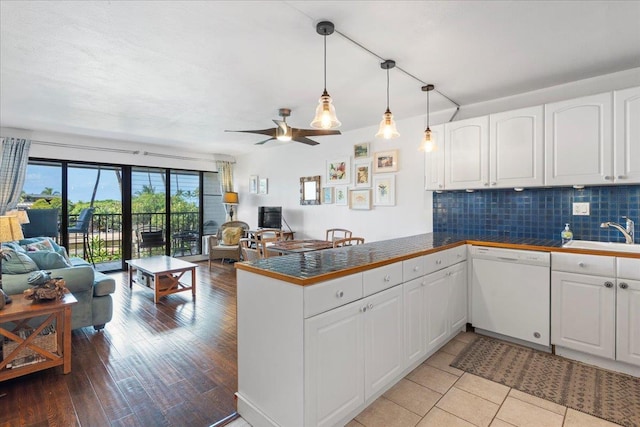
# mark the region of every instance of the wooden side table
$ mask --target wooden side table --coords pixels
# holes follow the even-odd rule
[[[26,299],[20,294],[12,296],[13,302],[0,311],[0,345],[7,338],[18,345],[7,354],[3,351],[3,357],[0,363],[0,381],[2,381],[49,368],[62,365],[64,374],[71,373],[71,307],[78,302],[72,294],[68,292],[62,300],[35,302]],[[42,347],[37,340],[43,337],[39,335],[47,326],[53,325],[54,319],[56,332],[55,343],[56,350],[52,351]],[[42,322],[32,332],[27,338],[21,338],[18,334],[31,318],[46,316]],[[24,349],[28,349],[42,360],[36,360],[28,364],[15,366],[17,357]],[[13,322],[13,327],[6,326],[7,322]],[[6,344],[1,347],[7,348]]]

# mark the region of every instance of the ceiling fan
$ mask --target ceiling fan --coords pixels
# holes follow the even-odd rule
[[[269,138],[265,140],[256,143],[256,145],[261,145],[271,140],[275,139],[286,142],[291,140],[309,145],[318,145],[319,143],[306,137],[311,136],[339,135],[342,133],[337,130],[313,129],[301,129],[289,127],[285,119],[291,115],[291,109],[285,108],[279,108],[279,114],[282,118],[282,120],[272,120],[278,127],[258,130],[225,130],[225,132],[237,132],[261,134],[269,136]]]

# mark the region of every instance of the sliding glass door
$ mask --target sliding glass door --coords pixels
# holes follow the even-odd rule
[[[132,243],[132,256],[136,258],[158,255],[163,255],[167,253],[167,198],[166,194],[167,180],[166,169],[141,167],[133,167],[131,174],[131,201],[133,236]]]

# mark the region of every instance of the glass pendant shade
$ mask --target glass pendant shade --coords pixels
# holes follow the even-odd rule
[[[325,89],[320,98],[316,109],[315,116],[310,125],[311,127],[319,129],[331,129],[341,127],[341,122],[337,118],[335,108],[332,103],[332,99]]]
[[[432,135],[431,131],[429,127],[428,126],[424,133],[422,141],[420,146],[420,150],[427,152],[431,152],[435,150],[437,148],[436,147],[433,140],[432,139]]]
[[[379,138],[390,139],[395,138],[400,136],[399,132],[397,131],[395,122],[393,119],[393,115],[388,108],[383,115],[383,117],[380,123],[379,130],[375,136]]]

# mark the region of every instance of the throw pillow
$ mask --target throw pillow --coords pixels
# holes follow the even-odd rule
[[[245,230],[241,227],[226,227],[222,232],[223,245],[238,245],[240,240]]]
[[[19,252],[9,249],[4,249],[4,253],[6,254],[8,259],[2,260],[2,274],[22,274],[32,272],[38,270],[38,267],[35,262],[24,253]]]
[[[43,240],[25,245],[25,249],[30,252],[41,251],[46,251],[53,252],[54,250],[53,246],[49,240]]]
[[[16,242],[15,241],[13,242],[8,242],[2,243],[1,247],[11,249],[17,252],[25,253],[26,251],[25,249]]]
[[[23,239],[18,242],[21,245],[26,248],[26,246],[34,244],[37,244],[43,241],[48,241],[48,242],[52,247],[54,251],[58,252],[62,247],[55,242],[56,241],[49,237],[35,237],[33,238],[29,238]]]
[[[63,256],[56,252],[50,251],[36,251],[34,252],[28,252],[27,256],[33,260],[39,269],[44,270],[56,269],[61,268],[72,267]]]

